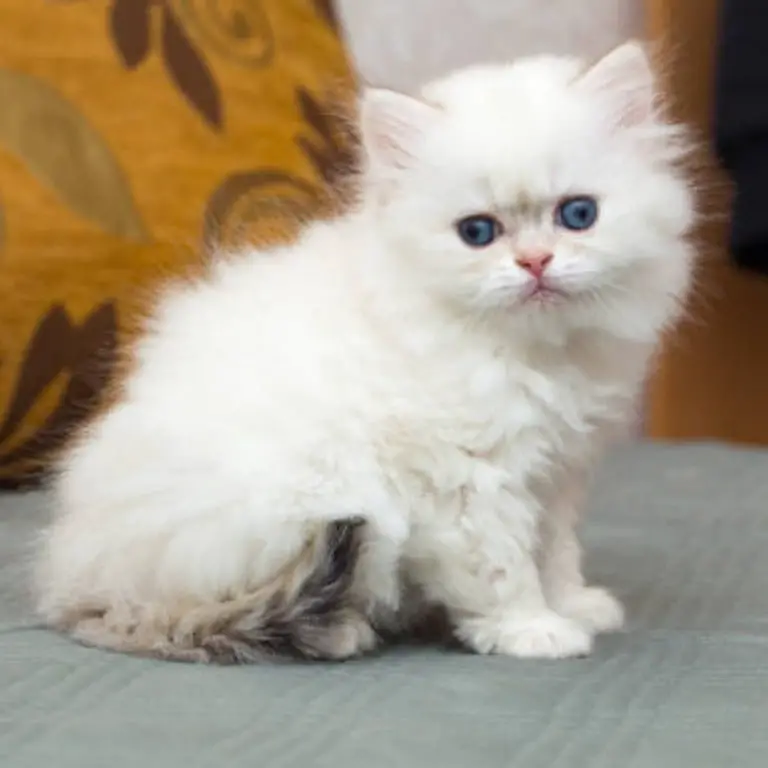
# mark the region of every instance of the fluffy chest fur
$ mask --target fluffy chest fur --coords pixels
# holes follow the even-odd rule
[[[395,381],[406,382],[405,390],[389,400],[389,411],[383,415],[381,440],[384,451],[400,454],[392,458],[408,465],[411,472],[421,472],[434,488],[446,492],[472,482],[473,472],[483,473],[492,468],[498,478],[521,489],[554,475],[557,468],[587,462],[607,426],[625,421],[639,385],[647,348],[598,333],[575,335],[563,345],[501,348],[469,338],[427,358],[402,362]]]

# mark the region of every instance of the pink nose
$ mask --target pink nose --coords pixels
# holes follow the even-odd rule
[[[519,254],[516,259],[516,263],[523,269],[528,272],[537,279],[540,279],[553,259],[553,254],[544,252],[536,253]]]

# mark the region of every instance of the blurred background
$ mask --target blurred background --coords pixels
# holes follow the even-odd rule
[[[541,52],[572,53],[594,59],[628,37],[646,37],[658,43],[665,63],[665,83],[678,116],[694,125],[711,145],[722,7],[712,0],[245,0],[0,0],[0,487],[18,487],[36,479],[73,426],[104,396],[115,373],[115,351],[133,336],[147,299],[163,279],[196,268],[211,241],[290,238],[297,218],[322,211],[335,173],[350,161],[350,145],[329,107],[329,99],[353,91],[360,80],[407,90],[456,66]],[[678,440],[717,439],[737,443],[768,443],[768,282],[756,271],[738,266],[727,248],[730,201],[727,178],[712,165],[702,176],[707,215],[698,235],[704,260],[688,323],[668,342],[647,390],[642,431],[649,437]]]

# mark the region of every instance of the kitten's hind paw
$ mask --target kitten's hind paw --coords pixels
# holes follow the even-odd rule
[[[557,598],[553,603],[552,607],[561,615],[577,622],[590,631],[600,633],[617,632],[624,626],[625,613],[622,604],[606,589],[599,587],[580,587],[569,591]]]
[[[334,660],[342,660],[359,656],[374,650],[378,643],[378,637],[370,623],[362,614],[351,613],[346,621],[341,622],[335,626],[328,629],[322,643],[317,644],[321,652],[319,657]]]
[[[579,624],[552,611],[535,614],[512,616],[501,619],[474,619],[463,623],[458,629],[458,636],[479,653],[493,653],[513,656],[526,659],[557,659],[583,657],[591,653],[593,642],[592,634]]]

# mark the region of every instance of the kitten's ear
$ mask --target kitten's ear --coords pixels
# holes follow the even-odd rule
[[[639,42],[631,41],[616,48],[595,64],[579,79],[578,86],[602,100],[617,128],[630,128],[640,126],[652,121],[655,115],[656,81],[650,59],[646,50]]]
[[[424,134],[439,113],[439,109],[417,98],[387,89],[375,88],[367,88],[363,94],[360,105],[360,117],[361,137],[370,161],[379,167],[394,169],[407,167],[412,161]]]

